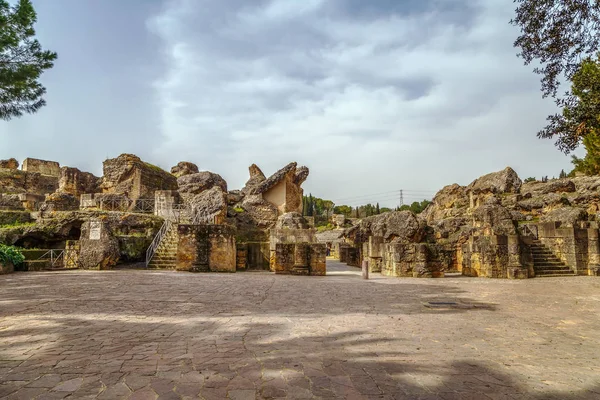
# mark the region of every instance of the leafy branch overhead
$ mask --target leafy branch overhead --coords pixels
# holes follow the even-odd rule
[[[568,91],[562,96],[556,96],[562,79],[571,80],[580,68],[583,61],[595,55],[600,47],[600,3],[596,0],[513,0],[518,4],[512,24],[520,28],[520,34],[514,43],[515,47],[520,48],[519,55],[527,65],[533,62],[540,65],[533,69],[535,73],[542,75],[541,86],[543,97],[552,96],[560,108],[573,107],[577,104],[576,94]],[[589,133],[585,126],[578,127],[565,124],[560,115],[548,116],[549,125],[538,133],[539,138],[554,138],[559,149],[567,153],[575,149],[581,142],[583,137]]]
[[[43,50],[39,42],[35,37],[35,31],[33,26],[37,20],[37,15],[30,0],[19,0],[13,7],[5,0],[0,0],[0,119],[9,120],[14,117],[19,117],[26,113],[34,113],[46,104],[43,96],[46,92],[45,88],[38,80],[44,71],[53,67],[58,54],[47,50]]]

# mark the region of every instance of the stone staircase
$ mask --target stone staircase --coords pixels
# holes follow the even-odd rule
[[[533,258],[535,275],[537,277],[575,276],[575,272],[563,263],[559,258],[555,256],[549,248],[536,239],[531,246],[531,250]]]
[[[177,261],[178,239],[177,231],[178,225],[172,224],[160,242],[153,256],[148,265],[148,269],[175,269]]]

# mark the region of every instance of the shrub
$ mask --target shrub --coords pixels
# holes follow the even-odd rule
[[[4,263],[11,262],[14,266],[18,266],[22,264],[25,258],[20,249],[16,247],[12,246],[7,246],[0,243],[0,262]]]

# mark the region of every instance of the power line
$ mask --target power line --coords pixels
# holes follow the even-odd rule
[[[415,190],[406,190],[402,189],[392,191],[361,195],[347,197],[343,197],[331,200],[338,204],[345,202],[353,202],[357,200],[361,201],[364,199],[372,199],[376,198],[380,199],[391,196],[398,198],[398,194],[402,191],[403,196],[415,198],[426,197],[432,197],[436,192],[425,191]]]

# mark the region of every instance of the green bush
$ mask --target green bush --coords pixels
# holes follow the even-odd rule
[[[22,264],[25,258],[20,249],[16,247],[12,246],[7,246],[0,243],[0,262],[4,263],[9,262],[13,264],[14,266],[18,266]]]

